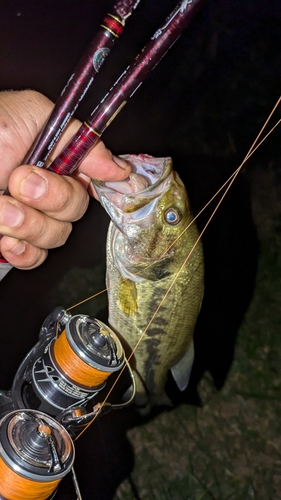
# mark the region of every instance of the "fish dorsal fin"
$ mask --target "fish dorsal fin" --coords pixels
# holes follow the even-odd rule
[[[138,308],[137,297],[137,290],[135,282],[127,279],[121,282],[119,286],[118,296],[118,300],[119,306],[123,312],[130,316],[137,312]]]

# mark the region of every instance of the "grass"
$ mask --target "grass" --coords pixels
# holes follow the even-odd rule
[[[115,500],[251,500],[281,500],[281,403],[280,399],[281,377],[280,363],[281,341],[280,329],[281,319],[281,186],[272,169],[255,168],[247,174],[252,185],[253,213],[260,240],[260,257],[256,288],[252,302],[239,332],[234,363],[222,392],[216,393],[207,373],[201,382],[199,391],[204,404],[202,408],[183,406],[163,413],[145,425],[129,431],[128,436],[135,452],[135,466],[131,477],[122,483],[116,493]]]

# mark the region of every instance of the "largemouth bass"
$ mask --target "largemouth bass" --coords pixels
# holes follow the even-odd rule
[[[169,369],[181,391],[187,387],[194,357],[193,340],[193,332],[202,301],[204,272],[203,253],[201,242],[197,244],[190,257],[177,277],[177,273],[196,242],[199,234],[195,223],[184,184],[173,170],[171,158],[156,158],[146,155],[126,155],[122,156],[132,165],[132,173],[127,181],[102,183],[93,181],[101,202],[111,218],[107,239],[107,271],[106,284],[108,288],[109,314],[109,324],[119,336],[128,355],[133,351],[141,336],[145,332],[130,362],[136,374],[137,389],[135,401],[138,406],[144,407],[148,404],[167,404],[167,397],[164,389]],[[175,281],[168,295],[148,328],[147,327],[157,308],[173,281]]]

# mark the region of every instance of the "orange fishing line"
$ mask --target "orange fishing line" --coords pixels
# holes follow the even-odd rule
[[[231,175],[227,180],[200,211],[193,220],[182,232],[168,248],[160,258],[155,262],[158,262],[185,232],[211,202],[228,183],[229,185],[219,201],[199,236],[177,273],[173,281],[155,311],[129,357],[128,357],[127,362],[129,362],[139,345],[162,305],[174,284],[178,276],[193,252],[199,241],[223,200],[242,167],[249,158],[280,123],[281,119],[277,122],[260,142],[256,145],[259,138],[276,109],[281,101],[281,96],[279,98],[262,127],[241,164]],[[101,405],[101,410],[106,403],[108,398],[124,371],[126,366],[124,365],[120,371],[115,381]],[[82,301],[68,308],[67,311],[93,298],[102,293],[107,292],[107,288],[94,295],[85,299]],[[95,417],[94,417],[76,438],[75,440],[79,438],[84,432],[96,419],[99,413],[98,411]],[[149,264],[147,268],[151,267],[154,264]]]
[[[0,496],[6,500],[21,500],[25,499],[32,500],[46,500],[55,491],[61,480],[57,480],[48,482],[38,482],[24,478],[18,475],[6,465],[2,458],[0,458]]]
[[[87,387],[94,387],[103,383],[109,376],[112,372],[104,372],[90,366],[80,358],[78,356],[72,349],[67,339],[65,330],[54,342],[54,356],[55,360],[58,365],[70,379],[79,384],[81,384]]]

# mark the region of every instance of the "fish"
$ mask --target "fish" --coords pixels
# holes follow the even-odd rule
[[[132,173],[126,181],[112,182],[101,182],[93,180],[100,202],[111,218],[107,234],[106,253],[107,262],[106,281],[109,314],[108,321],[110,326],[120,338],[135,375],[136,381],[136,392],[134,400],[136,406],[143,409],[157,405],[172,405],[165,391],[169,369],[177,385],[182,392],[187,387],[194,357],[193,333],[202,302],[204,290],[204,262],[202,245],[192,211],[185,186],[175,171],[170,157],[156,158],[146,154],[134,155],[121,155],[131,165]]]

